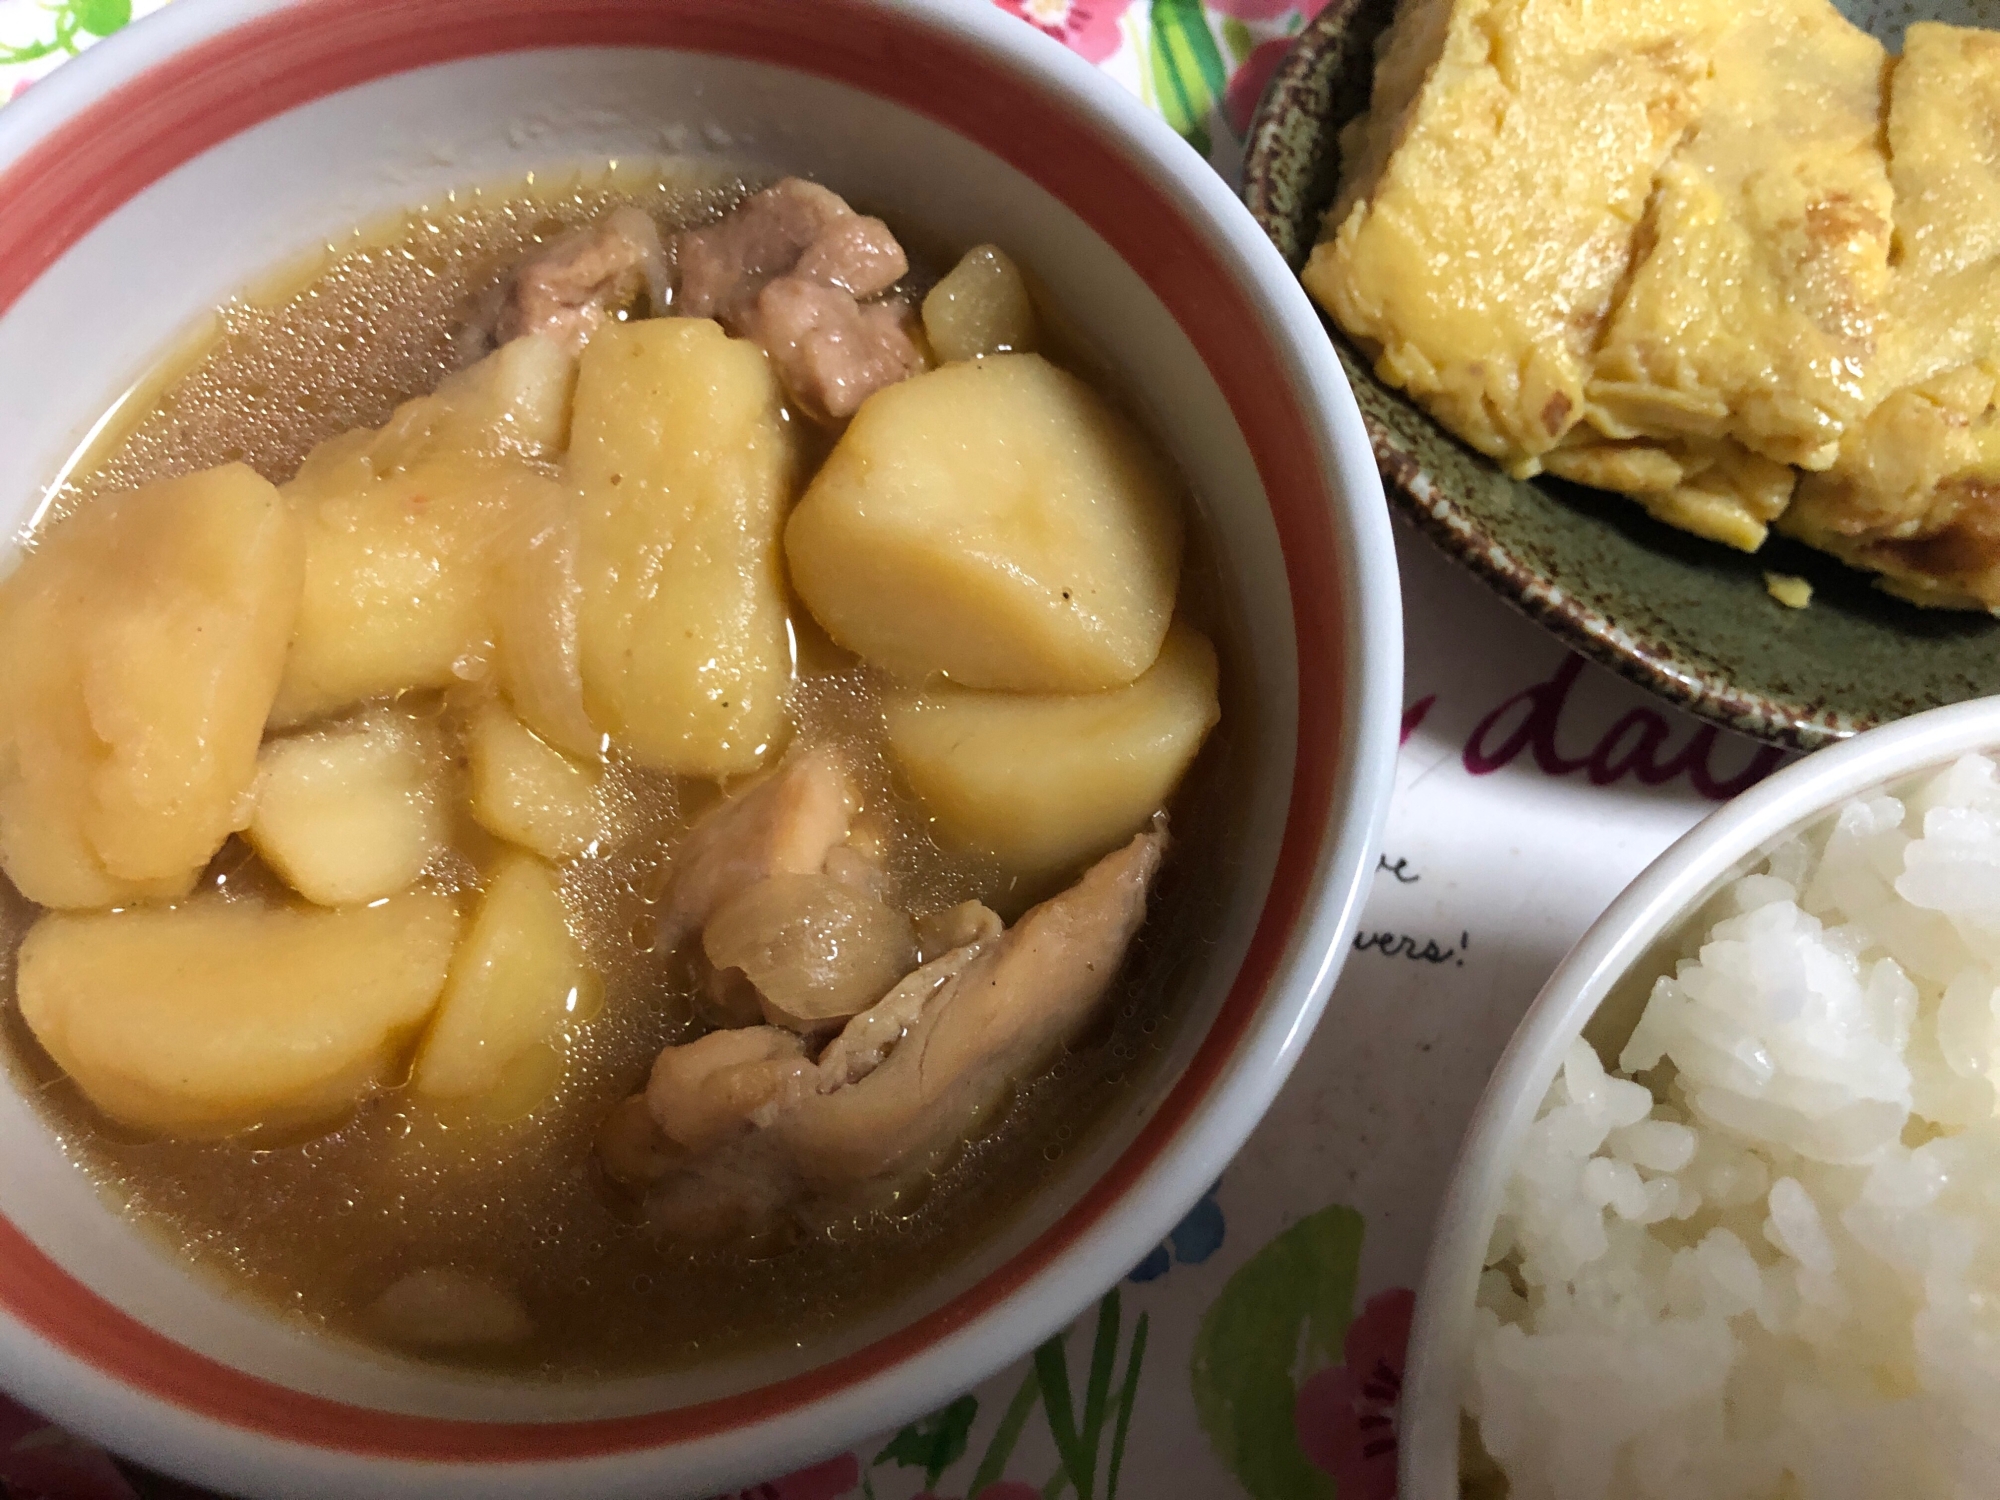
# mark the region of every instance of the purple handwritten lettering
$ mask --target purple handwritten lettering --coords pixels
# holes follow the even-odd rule
[[[1584,756],[1567,756],[1558,747],[1558,734],[1570,692],[1585,666],[1581,658],[1571,654],[1551,677],[1511,696],[1478,721],[1463,751],[1463,765],[1475,777],[1494,773],[1528,751],[1535,765],[1550,777],[1582,771],[1593,785],[1609,785],[1630,775],[1645,785],[1660,785],[1684,774],[1697,793],[1712,800],[1725,801],[1760,781],[1782,762],[1783,751],[1760,745],[1742,769],[1727,777],[1718,775],[1712,761],[1720,740],[1715,726],[1700,726],[1677,752],[1663,754],[1674,730],[1666,716],[1653,708],[1633,708],[1620,717]]]
[[[1436,694],[1430,694],[1407,706],[1402,717],[1399,744],[1406,743],[1421,724],[1436,701]]]

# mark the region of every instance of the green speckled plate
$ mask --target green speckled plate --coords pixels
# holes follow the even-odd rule
[[[1705,718],[1766,740],[1807,750],[1921,709],[2000,692],[2000,621],[1982,615],[1919,610],[1878,592],[1864,576],[1784,538],[1774,538],[1751,557],[1655,523],[1631,500],[1550,480],[1513,481],[1374,376],[1366,358],[1334,332],[1391,497],[1442,546],[1519,607],[1579,649]],[[1338,129],[1367,105],[1375,39],[1394,16],[1395,0],[1332,0],[1307,27],[1273,80],[1251,129],[1245,165],[1245,201],[1293,267],[1302,265],[1338,179]],[[1914,0],[1848,0],[1840,9],[1896,49],[1905,24],[1923,17],[2000,27],[2000,0],[1937,4]],[[1816,591],[1808,610],[1785,609],[1766,594],[1765,570],[1807,577]]]

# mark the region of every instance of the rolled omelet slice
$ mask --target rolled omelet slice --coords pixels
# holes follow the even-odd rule
[[[1738,12],[1714,53],[1713,75],[1688,138],[1660,170],[1631,280],[1606,332],[1588,385],[1589,425],[1608,439],[1651,438],[1707,444],[1728,440],[1773,463],[1823,470],[1833,462],[1846,427],[1866,410],[1865,373],[1875,357],[1890,282],[1891,190],[1880,128],[1887,57],[1881,45],[1821,0],[1753,0]]]
[[[1905,49],[1892,74],[1887,131],[1899,261],[1888,297],[1888,327],[1869,383],[1874,407],[1845,431],[1835,462],[1822,473],[1805,475],[1779,529],[1882,577],[1883,587],[1919,605],[2000,610],[2000,33],[1921,22],[1906,32]]]
[[[1702,438],[1605,440],[1591,428],[1579,426],[1560,447],[1544,455],[1544,471],[1556,477],[1629,496],[1660,521],[1742,551],[1754,552],[1762,545],[1772,521],[1784,512],[1796,487],[1797,470],[1757,454],[1730,438]]]
[[[1606,5],[1584,0],[1410,0],[1378,54],[1372,110],[1342,136],[1345,180],[1302,278],[1315,299],[1374,356],[1380,378],[1409,392],[1452,431],[1525,478],[1583,416],[1594,348],[1632,261],[1633,243],[1655,176],[1696,114],[1714,46],[1735,8],[1718,0],[1661,0],[1643,5]]]

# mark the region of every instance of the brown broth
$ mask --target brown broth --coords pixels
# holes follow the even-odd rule
[[[639,1085],[659,1047],[697,1034],[686,975],[650,941],[674,840],[717,794],[711,785],[614,767],[635,815],[618,847],[565,866],[563,894],[603,993],[579,1003],[549,1068],[559,1079],[522,1118],[448,1116],[399,1088],[372,1097],[337,1128],[300,1140],[251,1133],[215,1142],[141,1138],[98,1115],[32,1040],[12,999],[14,954],[36,911],[0,882],[0,979],[10,1060],[79,1165],[121,1209],[205,1270],[305,1324],[379,1345],[369,1304],[403,1274],[441,1265],[498,1278],[519,1291],[537,1332],[522,1344],[452,1359],[560,1379],[660,1369],[806,1336],[856,1316],[959,1259],[994,1231],[1115,1110],[1167,1045],[1175,973],[1216,927],[1232,844],[1230,675],[1224,668],[1224,718],[1175,803],[1175,848],[1101,1025],[1017,1095],[995,1129],[915,1187],[826,1214],[782,1245],[693,1252],[644,1231],[637,1202],[602,1179],[591,1154],[594,1130],[609,1108]],[[136,413],[80,463],[55,498],[55,513],[147,480],[239,459],[282,481],[313,444],[355,426],[380,424],[400,400],[429,389],[458,362],[452,337],[468,311],[532,245],[621,201],[639,202],[669,226],[712,218],[742,197],[739,180],[625,173],[560,185],[465,194],[336,248],[273,294],[226,308],[208,345],[192,349],[125,406]],[[895,783],[881,743],[878,682],[803,621],[794,717],[800,741],[846,745],[859,769],[869,808],[893,826],[889,864],[905,907],[924,913],[979,895],[1011,914],[1043,892],[997,890],[994,868],[938,848],[919,808]],[[246,848],[232,839],[207,875],[217,890],[269,900],[280,888]],[[1182,606],[1216,634],[1215,585],[1196,526]],[[466,819],[443,884],[471,884],[489,840]],[[405,705],[456,724],[460,706],[429,694]]]

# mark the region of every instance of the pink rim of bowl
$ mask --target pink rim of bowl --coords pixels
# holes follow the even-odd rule
[[[1863,792],[1973,753],[2000,748],[2000,698],[1988,698],[1926,712],[1862,734],[1794,763],[1709,815],[1658,858],[1619,896],[1562,961],[1531,1006],[1490,1078],[1465,1134],[1430,1250],[1415,1312],[1401,1408],[1398,1493],[1407,1500],[1455,1500],[1459,1493],[1460,1413],[1469,1363],[1477,1287],[1506,1176],[1564,1055],[1627,973],[1646,962],[1656,943],[1672,938],[1724,884],[1744,874],[1785,838]]]
[[[670,61],[690,94],[775,91],[831,111],[823,135],[884,130],[885,110],[932,134],[929,151],[981,153],[1039,204],[1051,236],[1105,257],[1155,306],[1156,331],[1224,419],[1214,441],[1243,454],[1245,484],[1205,500],[1263,539],[1229,584],[1283,625],[1256,645],[1258,712],[1277,728],[1258,763],[1259,793],[1274,810],[1261,901],[1252,894],[1239,962],[1218,981],[1212,1016],[1116,1154],[1028,1239],[948,1299],[813,1367],[722,1396],[606,1415],[529,1417],[379,1407],[240,1368],[164,1334],[65,1263],[80,1258],[22,1220],[22,1190],[0,1176],[0,1380],[60,1422],[161,1465],[238,1492],[487,1495],[694,1493],[784,1470],[917,1414],[1018,1356],[1064,1323],[1147,1252],[1217,1175],[1269,1105],[1325,1006],[1373,866],[1392,781],[1402,675],[1395,559],[1378,479],[1350,392],[1304,294],[1252,220],[1194,153],[1116,85],[1051,41],[985,3],[935,9],[913,0],[675,0],[642,6],[607,0],[182,0],[69,64],[0,115],[0,409],[32,412],[21,431],[90,421],[115,387],[91,378],[65,396],[47,302],[77,265],[122,249],[135,279],[158,240],[119,244],[176,184],[361,96],[444,112],[467,82],[556,90]],[[596,149],[589,111],[552,109],[525,137]],[[47,482],[46,465],[12,474],[15,488]],[[310,152],[282,159],[311,185]],[[0,1130],[32,1130],[16,1101]],[[1199,449],[1176,454],[1194,473],[1208,460]]]

